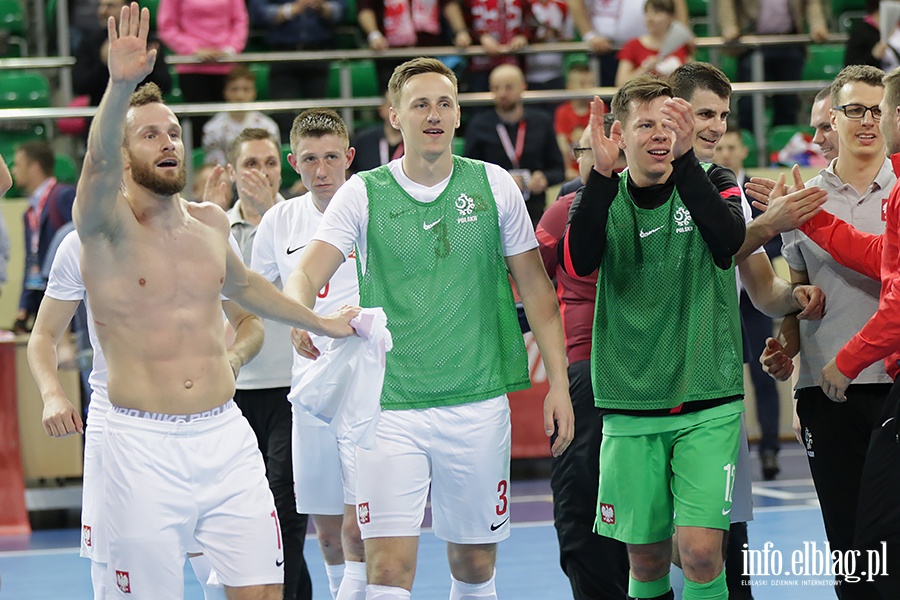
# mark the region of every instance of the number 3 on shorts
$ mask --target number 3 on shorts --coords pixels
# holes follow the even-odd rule
[[[726,472],[725,487],[725,497],[724,499],[726,503],[732,503],[732,498],[733,490],[735,482],[735,478],[736,464],[727,464],[722,468]]]
[[[507,480],[500,480],[497,487],[499,503],[496,506],[496,512],[497,516],[501,516],[506,513],[508,506],[508,500],[507,496],[508,486]]]

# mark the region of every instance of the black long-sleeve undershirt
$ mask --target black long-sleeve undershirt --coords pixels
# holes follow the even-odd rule
[[[673,172],[665,183],[642,188],[635,186],[629,176],[628,191],[634,203],[641,208],[652,209],[660,206],[669,200],[674,189],[678,190],[681,199],[689,211],[712,255],[715,264],[722,269],[730,268],[733,256],[743,243],[746,228],[740,200],[739,188],[733,173],[715,164],[706,172],[691,150],[673,162]],[[585,276],[599,267],[606,246],[606,228],[610,206],[618,194],[619,176],[606,177],[593,169],[585,186],[576,197],[570,210],[568,228],[559,247],[561,264],[566,271],[574,270],[576,275]]]

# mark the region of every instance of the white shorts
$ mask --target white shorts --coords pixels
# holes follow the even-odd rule
[[[107,571],[108,598],[136,599],[182,598],[185,553],[201,547],[222,584],[233,587],[282,583],[284,559],[279,525],[256,436],[232,400],[222,406],[202,414],[199,419],[173,422],[123,414],[114,406],[108,414],[104,443],[104,462],[110,558]]]
[[[731,523],[749,522],[753,520],[752,505],[752,483],[750,457],[747,435],[747,431],[744,413],[742,412],[738,454],[735,471],[735,479],[732,494],[732,502]]]
[[[433,530],[438,539],[461,544],[495,543],[508,537],[510,512],[509,479],[511,436],[509,404],[505,395],[490,400],[438,408],[383,411],[377,426],[375,443],[370,450],[357,447],[357,515],[363,538],[419,536],[430,484],[432,494]]]
[[[292,403],[292,456],[294,488],[297,510],[300,514],[319,515],[344,515],[344,504],[354,505],[356,481],[355,466],[355,445],[349,442],[339,442],[332,430],[322,421],[311,415],[296,404]]]
[[[82,511],[81,516],[82,531],[80,555],[95,562],[104,563],[108,562],[109,553],[104,510],[104,483],[102,453],[104,433],[107,413],[110,407],[109,400],[94,392],[89,403],[84,442]]]

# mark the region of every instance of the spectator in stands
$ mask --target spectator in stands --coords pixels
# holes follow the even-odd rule
[[[574,23],[582,38],[600,59],[600,85],[606,87],[614,87],[618,66],[617,49],[628,40],[638,37],[646,32],[642,3],[631,0],[569,0],[569,6]],[[677,19],[686,25],[688,24],[688,14],[686,0],[675,0],[675,14]]]
[[[184,101],[190,103],[222,102],[225,79],[233,65],[221,61],[244,50],[249,32],[249,20],[245,0],[160,0],[157,18],[159,38],[175,53],[181,55],[191,55],[200,60],[200,64],[175,65]],[[199,116],[190,118],[195,135],[199,135],[209,116]]]
[[[495,0],[463,0],[467,22],[474,38],[484,48],[484,55],[470,56],[466,90],[470,92],[483,92],[489,89],[489,76],[493,69],[502,64],[521,65],[521,57],[512,53],[527,46],[529,42],[529,32],[525,24],[532,20],[530,3],[525,0],[508,0],[502,3]]]
[[[744,33],[768,35],[803,33],[808,25],[810,36],[815,43],[824,41],[828,34],[822,0],[717,0],[719,27],[725,41],[736,41]],[[805,56],[805,44],[765,46],[758,50],[763,55],[765,82],[801,80]],[[773,95],[773,116],[771,125],[793,125],[798,122],[799,100],[795,94]],[[738,103],[740,127],[744,129],[753,130],[752,95],[740,97]],[[738,81],[752,81],[751,62],[753,51],[748,51],[740,56],[738,64]]]
[[[371,50],[381,51],[391,47],[425,47],[445,45],[445,40],[441,28],[441,15],[445,18],[452,34],[453,44],[459,48],[468,47],[472,43],[459,0],[437,0],[433,2],[421,2],[413,0],[358,0],[357,4],[359,24]],[[376,61],[380,89],[387,89],[387,85],[395,67],[407,59],[383,59]]]
[[[810,126],[816,131],[812,141],[818,145],[829,163],[838,156],[838,135],[831,122],[831,87],[826,87],[816,95],[810,113]]]
[[[251,21],[255,27],[265,28],[265,42],[271,51],[309,51],[335,49],[335,29],[347,10],[347,0],[247,0]],[[270,67],[270,95],[273,100],[292,99],[316,99],[325,98],[327,94],[330,65],[329,61],[273,62]],[[280,126],[282,140],[288,140],[293,120],[292,113],[277,113],[274,118]]]
[[[554,128],[558,144],[561,152],[566,159],[566,181],[579,176],[578,162],[573,153],[572,148],[577,146],[583,132],[588,126],[589,118],[590,98],[584,99],[573,99],[564,103],[557,107],[554,118]],[[566,90],[584,90],[596,87],[596,82],[589,65],[585,63],[576,63],[571,65],[566,77]]]
[[[269,131],[276,140],[281,140],[278,126],[272,118],[258,111],[242,111],[240,112],[221,112],[213,116],[203,127],[202,145],[205,152],[205,162],[223,165],[227,162],[226,156],[229,145],[245,128],[260,128]],[[223,93],[225,101],[231,103],[246,103],[255,102],[257,94],[255,74],[242,64],[233,67],[226,77]]]
[[[644,4],[644,17],[647,32],[626,42],[618,54],[619,63],[615,82],[616,86],[620,86],[630,79],[645,73],[651,73],[664,77],[670,75],[677,67],[691,60],[690,52],[687,46],[681,46],[667,56],[659,57],[659,52],[675,19],[675,9],[674,0],[647,0]]]
[[[370,170],[403,156],[404,152],[404,146],[401,132],[391,125],[389,116],[390,100],[387,94],[378,109],[379,115],[382,119],[383,123],[366,128],[358,134],[353,145],[356,150],[355,157],[349,169],[354,173]]]
[[[863,19],[855,21],[851,29],[845,48],[845,66],[858,64],[874,66],[888,73],[900,65],[900,31],[896,27],[893,34],[887,43],[880,41],[880,0],[866,0],[866,13]]]
[[[565,0],[534,0],[530,5],[530,20],[525,21],[530,33],[530,43],[551,43],[572,41],[574,37],[574,27]],[[561,89],[565,83],[563,70],[564,54],[555,52],[542,52],[524,55],[526,80],[531,90]]]
[[[565,165],[556,140],[551,117],[544,112],[525,107],[521,97],[526,87],[522,70],[514,65],[501,65],[493,70],[490,77],[490,84],[495,110],[482,112],[472,118],[467,129],[464,156],[496,164],[508,170],[522,191],[532,223],[536,225],[544,211],[547,187],[563,182]]]
[[[90,97],[89,105],[97,107],[108,84],[109,76],[107,62],[109,42],[108,38],[107,23],[110,17],[118,19],[122,8],[127,4],[127,0],[100,0],[96,5],[95,19],[99,20],[99,26],[84,32],[74,54],[76,61],[72,68],[73,90],[76,95],[86,95]],[[158,85],[163,93],[168,94],[173,86],[164,58],[158,55],[153,71],[141,84],[152,81]],[[154,42],[158,52],[162,52],[158,42]]]
[[[18,188],[27,195],[29,206],[23,216],[24,221],[25,263],[23,285],[18,310],[13,329],[20,334],[29,330],[29,320],[36,314],[47,283],[42,274],[42,266],[52,239],[57,230],[72,220],[72,207],[75,197],[75,186],[58,183],[53,175],[55,156],[52,147],[44,141],[30,141],[22,144],[15,151],[12,175]]]

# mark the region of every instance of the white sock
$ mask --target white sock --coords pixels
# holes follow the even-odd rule
[[[105,600],[106,596],[106,587],[107,563],[103,563],[91,560],[91,577],[95,600]]]
[[[497,595],[495,585],[495,572],[488,581],[475,584],[461,582],[451,576],[452,581],[449,600],[497,600]]]
[[[346,561],[344,564],[344,575],[340,585],[340,589],[334,600],[365,600],[366,596],[367,578],[365,562]]]
[[[204,592],[204,596],[205,600],[226,600],[224,587],[219,585],[209,583],[210,575],[213,570],[212,566],[207,557],[203,555],[188,557],[193,570]]]
[[[410,591],[397,587],[369,584],[366,588],[366,600],[411,600],[411,595]]]
[[[325,568],[329,583],[330,592],[333,599],[337,598],[338,593],[345,570],[345,563],[335,565],[325,564]]]

